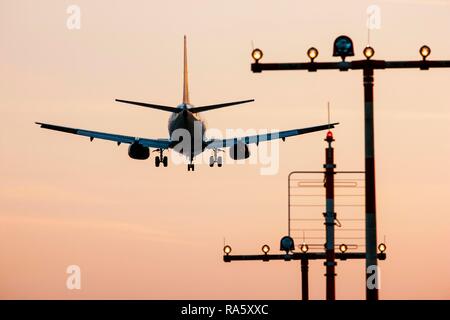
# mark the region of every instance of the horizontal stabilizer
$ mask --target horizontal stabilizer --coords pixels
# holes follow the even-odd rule
[[[197,113],[210,110],[217,109],[230,106],[252,102],[255,100],[253,99],[249,99],[251,100],[246,100],[234,102],[225,103],[212,105],[202,106],[189,108],[191,109],[188,110],[194,113]]]
[[[159,105],[146,103],[140,102],[131,101],[125,100],[115,99],[115,101],[123,103],[131,104],[140,106],[145,107],[151,108],[164,111],[175,113],[182,111],[181,109],[176,108],[168,106]]]

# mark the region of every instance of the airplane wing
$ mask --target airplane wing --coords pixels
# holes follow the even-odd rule
[[[284,139],[288,137],[319,131],[330,129],[336,127],[334,126],[340,123],[334,123],[330,124],[299,129],[296,129],[278,132],[265,134],[235,138],[225,139],[222,140],[218,139],[214,139],[206,142],[206,148],[209,149],[231,147],[238,142],[242,142],[246,144],[250,144],[254,143],[258,144],[260,142],[272,140],[277,139]]]
[[[36,122],[41,128],[64,132],[84,136],[89,137],[91,141],[95,138],[95,139],[99,139],[112,141],[117,142],[118,146],[122,143],[131,144],[137,142],[146,147],[155,148],[167,149],[172,147],[171,141],[167,139],[151,139],[129,136],[99,132],[67,127],[49,124],[44,123]]]

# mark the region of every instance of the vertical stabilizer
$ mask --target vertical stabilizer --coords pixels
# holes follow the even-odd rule
[[[186,104],[190,104],[189,98],[188,81],[188,75],[187,56],[187,47],[186,36],[184,36],[184,66],[183,85],[183,103]]]

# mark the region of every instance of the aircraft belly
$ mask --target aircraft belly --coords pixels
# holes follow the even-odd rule
[[[179,129],[184,130],[188,132],[191,139],[190,148],[191,150],[182,149],[182,154],[188,157],[194,157],[199,154],[203,152],[203,140],[205,129],[205,125],[202,121],[195,117],[192,113],[184,111],[177,114],[172,115],[169,120],[169,131],[171,138],[175,131]]]

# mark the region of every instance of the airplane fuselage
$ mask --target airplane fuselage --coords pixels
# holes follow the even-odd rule
[[[204,151],[203,150],[204,135],[206,130],[206,125],[199,115],[188,110],[192,107],[188,104],[183,103],[177,106],[178,109],[182,109],[183,111],[176,113],[172,113],[169,118],[168,125],[169,136],[175,140],[179,140],[179,137],[190,137],[190,143],[186,144],[184,148],[178,149],[176,148],[175,150],[188,157],[192,158]]]

